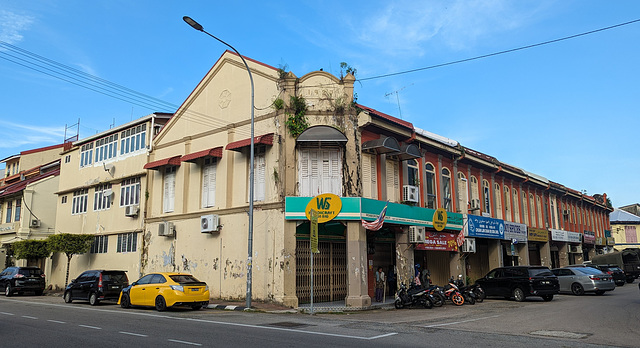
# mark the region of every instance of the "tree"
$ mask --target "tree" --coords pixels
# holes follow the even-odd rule
[[[18,259],[35,259],[46,258],[50,256],[51,252],[48,242],[45,240],[21,240],[13,243],[13,256]]]
[[[57,252],[64,253],[67,257],[67,265],[65,283],[65,288],[67,284],[69,276],[69,266],[73,255],[85,253],[90,250],[92,243],[94,239],[94,235],[88,234],[78,234],[62,233],[52,235],[47,238],[47,241],[52,252]]]

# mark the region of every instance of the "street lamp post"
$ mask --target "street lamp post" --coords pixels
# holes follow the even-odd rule
[[[248,248],[247,275],[246,304],[247,308],[251,308],[252,287],[252,264],[253,242],[254,189],[254,84],[251,71],[244,57],[232,46],[224,41],[204,30],[202,26],[190,17],[184,15],[183,20],[193,28],[206,34],[232,49],[241,59],[244,64],[249,75],[251,88],[251,110],[250,161],[249,198],[249,210],[248,214],[249,218],[248,235]]]

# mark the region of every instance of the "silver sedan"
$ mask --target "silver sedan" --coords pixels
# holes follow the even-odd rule
[[[615,284],[611,276],[597,269],[588,267],[565,267],[553,269],[552,271],[558,278],[560,286],[560,292],[570,292],[576,295],[582,295],[586,292],[593,292],[597,295],[601,295],[608,291],[615,290]]]

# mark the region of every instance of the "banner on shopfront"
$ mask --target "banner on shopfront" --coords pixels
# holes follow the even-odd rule
[[[470,237],[491,238],[494,239],[504,239],[504,233],[505,229],[504,225],[504,221],[496,219],[473,215],[467,215],[468,222],[467,223],[467,236]]]
[[[599,246],[603,246],[606,245],[606,239],[602,237],[596,237],[595,244]]]
[[[565,231],[565,230],[550,229],[551,233],[551,237],[553,241],[558,241],[574,243],[581,243],[582,241],[581,234],[576,232]]]
[[[585,230],[583,236],[583,240],[585,244],[595,244],[596,238],[595,239],[595,234],[594,232]]]
[[[456,241],[457,235],[456,233],[429,232],[427,230],[425,237],[425,243],[417,244],[415,248],[417,250],[427,250],[450,251],[458,251],[458,246]]]
[[[504,236],[505,240],[515,241],[517,243],[526,243],[528,239],[527,230],[527,226],[523,224],[505,221],[504,222],[504,229],[505,227]]]
[[[548,242],[549,238],[549,234],[548,230],[544,229],[528,228],[528,239],[529,241],[540,242]]]

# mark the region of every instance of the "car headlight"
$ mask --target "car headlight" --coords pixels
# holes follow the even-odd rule
[[[172,285],[170,286],[172,290],[175,290],[179,291],[184,292],[184,290],[183,286],[179,285]]]

